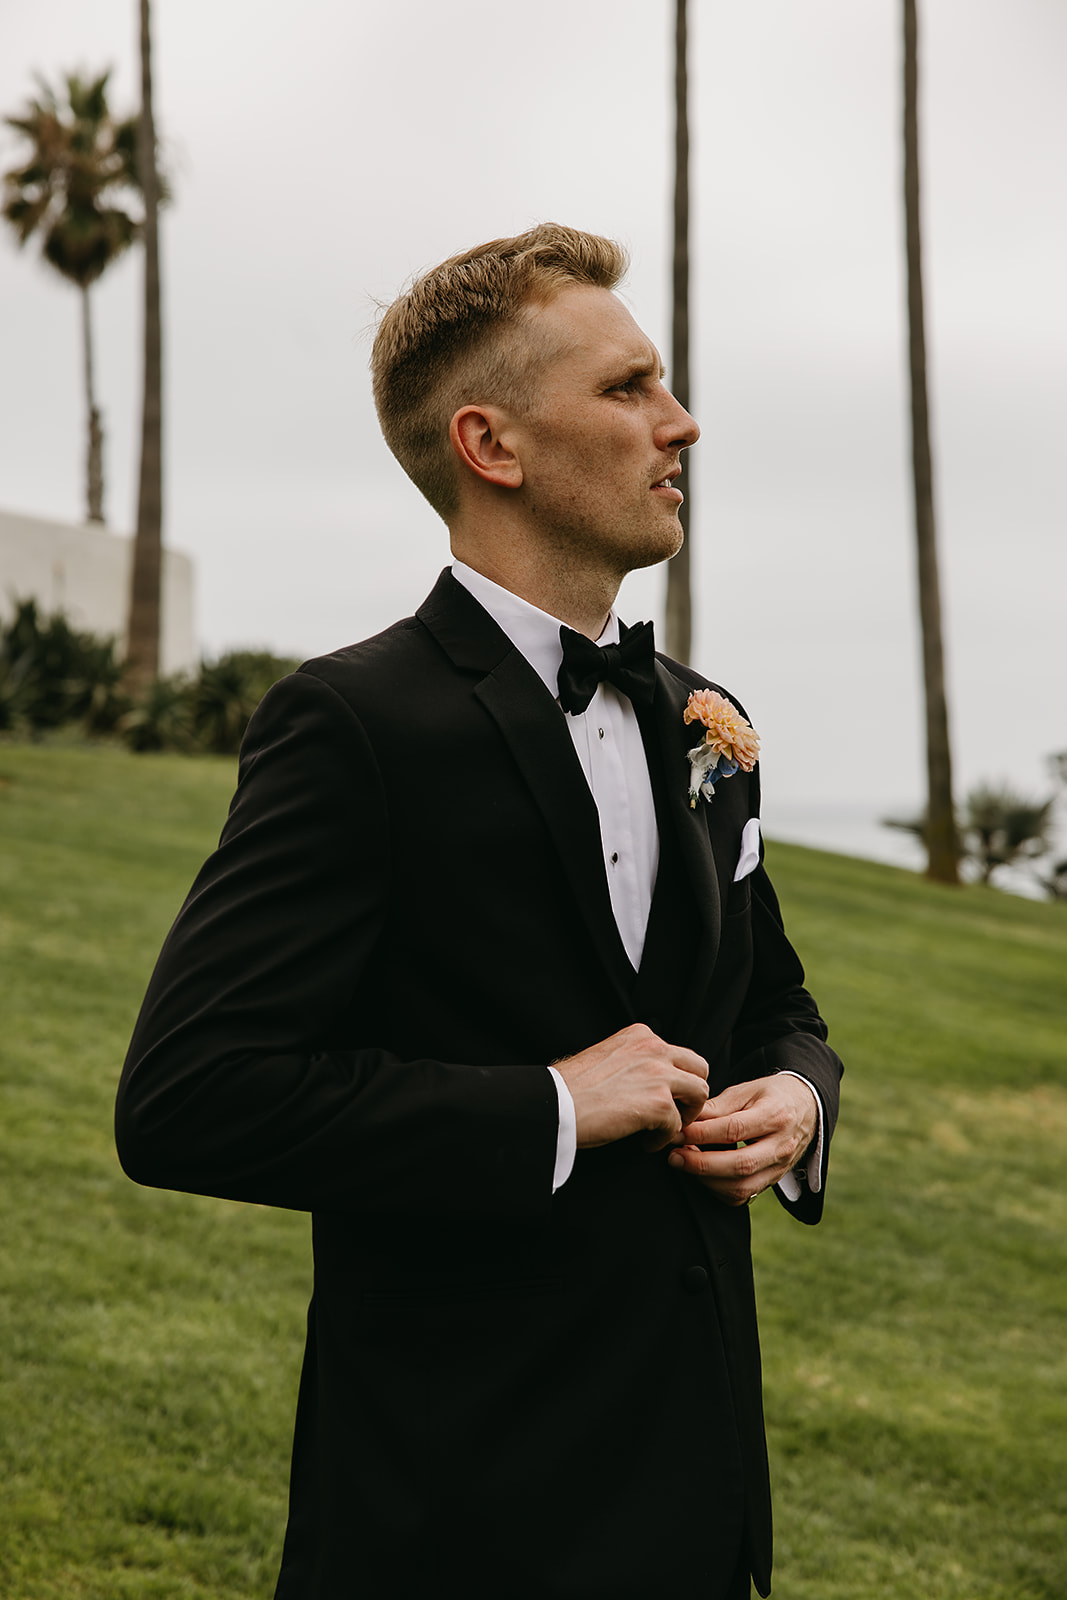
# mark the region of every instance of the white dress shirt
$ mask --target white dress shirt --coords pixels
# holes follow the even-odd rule
[[[659,840],[653,795],[639,725],[630,699],[605,682],[599,685],[584,713],[565,715],[568,731],[599,814],[604,863],[612,909],[623,946],[635,972],[640,967],[658,866]],[[561,622],[457,560],[451,573],[484,608],[542,679],[554,699],[558,696],[557,679],[563,655],[560,633]],[[571,1175],[576,1148],[576,1123],[572,1097],[560,1073],[550,1067],[559,1099],[560,1123],[553,1187],[554,1191]],[[821,1170],[822,1110],[820,1102],[818,1145],[808,1165],[809,1185],[818,1190]],[[613,609],[597,643],[603,646],[619,642],[619,624]],[[790,1172],[779,1183],[787,1198],[796,1200],[800,1193],[798,1179]]]

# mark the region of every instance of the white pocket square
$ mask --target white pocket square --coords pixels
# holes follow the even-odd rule
[[[740,856],[733,877],[733,882],[737,883],[754,871],[759,862],[760,834],[759,818],[753,817],[746,823],[742,833]]]

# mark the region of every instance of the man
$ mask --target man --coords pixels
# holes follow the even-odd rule
[[[610,241],[548,225],[455,258],[423,277],[383,315],[372,358],[379,417],[392,451],[448,524],[455,561],[413,619],[303,668],[270,691],[248,728],[230,820],[167,940],[141,1014],[120,1089],[117,1123],[121,1160],[138,1181],[313,1211],[315,1284],[297,1419],[280,1600],[462,1595],[471,1600],[644,1600],[681,1591],[726,1600],[769,1589],[770,1522],[747,1202],[772,1184],[801,1221],[818,1220],[840,1074],[760,861],[755,738],[739,711],[689,668],[653,656],[645,630],[620,638],[612,603],[625,572],[669,558],[680,546],[678,460],[699,429],[664,387],[659,356],[614,293],[626,261]],[[725,756],[690,764],[712,709]]]

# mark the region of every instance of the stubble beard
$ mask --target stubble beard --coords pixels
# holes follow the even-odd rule
[[[647,529],[640,538],[633,535],[616,537],[598,525],[572,524],[558,527],[543,544],[557,573],[564,577],[598,573],[617,589],[628,573],[660,565],[673,558],[681,548],[684,541],[684,533],[676,517],[666,528]]]
[[[662,527],[650,528],[643,537],[619,541],[617,567],[620,582],[630,572],[641,570],[663,564],[676,556],[682,547],[685,535],[676,514]]]

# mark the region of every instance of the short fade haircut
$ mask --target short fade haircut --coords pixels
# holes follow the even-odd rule
[[[497,405],[520,413],[540,363],[548,355],[521,329],[527,307],[546,304],[560,291],[574,284],[613,290],[623,279],[629,264],[627,251],[613,240],[547,222],[514,237],[495,240],[451,258],[416,279],[382,314],[370,357],[375,402],[383,435],[398,462],[436,511],[447,521],[459,506],[459,473],[448,435],[452,416],[465,404]]]

